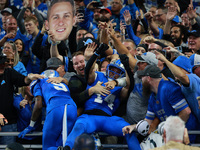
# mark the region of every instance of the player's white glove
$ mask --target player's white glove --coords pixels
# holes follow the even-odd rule
[[[146,120],[142,120],[138,122],[136,126],[136,128],[139,134],[144,135],[142,136],[146,136],[148,134],[149,128],[150,127],[147,121]]]

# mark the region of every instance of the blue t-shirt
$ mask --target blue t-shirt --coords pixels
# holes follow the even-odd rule
[[[116,110],[119,106],[120,102],[120,94],[122,87],[121,87],[118,86],[111,90],[110,89],[111,94],[104,96],[103,96],[100,94],[93,94],[90,98],[90,99],[86,101],[85,106],[85,110],[88,110],[99,109],[105,112],[109,115],[112,116],[112,115]],[[108,80],[106,76],[101,72],[96,72],[97,75],[95,80],[92,84],[87,86],[87,90],[88,89],[94,86],[99,82],[103,82],[102,86],[106,86],[103,84],[109,81]]]
[[[181,87],[177,84],[173,82],[169,81],[165,81],[162,79],[159,84],[158,89],[157,95],[156,96],[153,92],[151,95],[149,99],[148,111],[147,112],[146,118],[152,120],[156,117],[158,117],[160,121],[165,121],[167,117],[168,117],[171,115],[176,115],[181,111],[187,107],[188,107],[188,105],[181,91]]]
[[[156,117],[158,117],[160,121],[165,121],[167,117],[168,117],[171,115],[178,115],[178,113],[188,107],[189,107],[181,91],[181,87],[177,84],[175,82],[167,81],[166,81],[162,79],[159,84],[158,89],[157,95],[156,96],[153,92],[151,95],[149,101],[148,109],[147,111],[146,118],[152,120]],[[189,130],[194,130],[199,128],[199,125],[197,120],[193,114],[194,113],[191,113],[186,123],[186,128]],[[196,138],[192,136],[191,137],[192,139],[191,138],[192,141]]]
[[[59,73],[54,70],[47,70],[40,74],[45,76],[45,78],[43,79],[36,80],[31,83],[31,91],[35,98],[37,96],[42,96],[45,102],[47,108],[46,109],[47,113],[51,111],[53,109],[59,106],[65,105],[66,104],[70,104],[76,106],[76,105],[70,95],[70,92],[67,85],[63,83],[58,83],[60,84],[54,83],[47,83],[48,77],[59,77]]]
[[[16,66],[13,67],[13,69],[14,69],[21,74],[25,76],[27,76],[27,71],[23,63],[19,61]]]
[[[187,88],[187,86],[181,86],[182,92],[184,95],[187,101],[190,108],[193,113],[198,119],[198,120],[200,124],[200,113],[199,106],[198,102],[197,97],[200,96],[200,78],[196,75],[192,73],[191,74],[187,74],[187,75],[189,79],[190,84]]]

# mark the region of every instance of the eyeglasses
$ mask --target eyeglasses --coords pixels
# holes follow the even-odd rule
[[[164,13],[155,15],[155,17],[161,17],[163,14]]]

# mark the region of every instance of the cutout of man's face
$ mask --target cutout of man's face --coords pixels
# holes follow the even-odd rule
[[[68,2],[61,2],[54,4],[51,8],[49,15],[48,21],[46,21],[46,29],[50,31],[51,31],[52,35],[53,35],[55,40],[58,41],[66,40],[71,32],[73,26],[75,22],[75,18],[73,14],[73,12],[72,5]]]

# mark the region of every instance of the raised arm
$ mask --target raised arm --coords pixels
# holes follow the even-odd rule
[[[169,61],[160,53],[156,51],[155,52],[157,59],[158,59],[164,62],[168,67],[176,78],[178,78],[179,81],[185,85],[189,85],[190,82],[188,77],[184,71],[179,67],[175,65]]]
[[[126,54],[129,58],[129,64],[132,70],[133,69],[134,69],[135,66],[137,61],[130,53],[128,49],[122,44],[120,40],[118,40],[114,34],[114,30],[111,26],[110,30],[108,30],[108,34],[109,33],[111,38],[113,39],[114,43],[114,45],[116,49],[119,54]]]
[[[62,62],[64,61],[62,55],[59,54],[58,50],[58,46],[57,45],[61,42],[56,40],[58,39],[55,39],[55,37],[52,31],[49,31],[48,34],[49,35],[48,39],[51,44],[50,51],[50,56],[53,57],[59,58]]]
[[[144,14],[144,15],[147,20],[150,27],[150,28],[156,37],[157,36],[159,35],[159,31],[158,26],[153,19],[153,16],[151,12],[148,12]]]
[[[126,86],[122,88],[121,95],[120,94],[120,99],[123,100],[127,99],[130,93],[133,89],[134,83],[133,75],[129,66],[129,57],[127,55],[123,54],[119,55],[121,61],[125,68],[126,72]]]
[[[170,34],[171,23],[173,19],[177,14],[177,12],[176,7],[168,7],[168,11],[166,17],[166,22],[164,28],[164,34]]]

